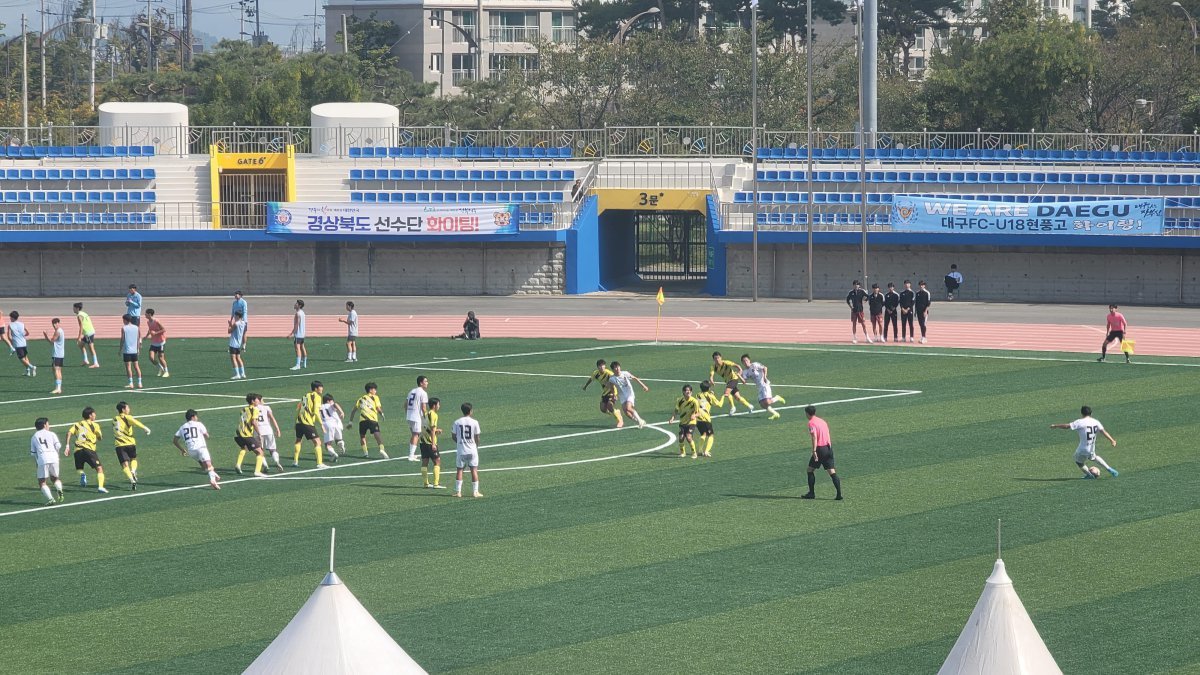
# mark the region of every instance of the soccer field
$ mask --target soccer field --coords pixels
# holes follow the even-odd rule
[[[959,351],[891,347],[661,345],[562,340],[363,339],[358,363],[345,364],[339,339],[312,339],[309,370],[294,374],[286,341],[251,338],[247,381],[231,381],[224,340],[178,339],[170,341],[171,379],[158,379],[143,355],[147,389],[127,393],[113,342],[100,345],[103,369],[82,369],[70,348],[64,396],[50,397],[52,374],[43,364],[32,381],[10,360],[0,385],[0,648],[6,672],[239,673],[270,643],[312,592],[328,565],[329,528],[338,529],[337,573],[390,634],[428,671],[442,673],[926,673],[937,671],[971,611],[996,556],[995,521],[1002,518],[1007,572],[1064,673],[1200,673],[1200,473],[1196,469],[1198,360],[1168,358],[1098,364],[1087,354]],[[679,459],[670,414],[681,384],[705,379],[714,347],[733,360],[746,351],[769,366],[775,392],[788,398],[777,421],[757,413],[715,418],[717,437],[712,459]],[[482,500],[422,488],[418,465],[408,462],[402,401],[420,373],[431,378],[430,394],[443,400],[441,428],[448,430],[463,400],[474,404],[481,431]],[[307,443],[298,469],[290,469],[294,405],[317,378],[348,412],[368,380],[379,384],[389,461],[361,460],[356,431],[347,432],[348,457],[320,471]],[[44,509],[28,447],[34,417],[47,415],[61,437],[86,404],[96,408],[106,437],[99,446],[110,494],[79,487],[71,458],[62,460],[67,502]],[[234,474],[234,420],[251,390],[267,397],[282,428],[286,473],[259,479]],[[579,390],[597,358],[616,359],[651,387],[637,402],[650,427],[618,430],[598,410],[598,389]],[[1122,475],[1085,482],[1071,460],[1077,434],[1048,427],[1077,418],[1086,403],[1120,444],[1097,449]],[[829,477],[819,474],[816,501],[802,500],[809,443],[802,407],[811,402],[829,423],[846,500],[835,503]],[[138,436],[141,486],[130,493],[113,451],[110,419],[120,399],[154,432]],[[223,489],[213,492],[198,467],[170,445],[188,407],[200,410]],[[453,485],[453,442],[442,436],[443,484]]]

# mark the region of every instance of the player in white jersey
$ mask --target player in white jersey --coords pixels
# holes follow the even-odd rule
[[[416,462],[420,460],[417,454],[419,439],[423,426],[423,418],[428,408],[428,391],[429,381],[426,376],[420,374],[417,378],[417,386],[409,392],[406,401],[406,420],[409,426],[411,434],[409,448],[408,461]]]
[[[345,361],[348,363],[357,361],[356,343],[358,335],[359,321],[354,302],[348,301],[346,304],[347,315],[345,319],[338,318],[339,322],[346,324],[347,328],[347,357]]]
[[[469,468],[471,476],[473,497],[478,498],[483,496],[479,489],[480,485],[478,471],[479,460],[478,447],[480,436],[480,425],[472,416],[473,406],[469,403],[463,403],[460,408],[464,416],[455,421],[452,428],[452,436],[456,442],[456,468],[455,497],[461,497],[464,468]]]
[[[773,396],[771,385],[768,376],[768,368],[760,362],[753,362],[748,354],[743,354],[740,359],[743,365],[742,376],[746,382],[756,384],[758,389],[758,399],[761,406],[770,413],[769,419],[776,419],[780,417],[779,413],[770,406],[777,402],[785,405],[785,399],[781,396]]]
[[[55,375],[55,387],[51,394],[62,394],[62,374],[65,357],[65,331],[62,329],[60,319],[54,318],[52,322],[52,333],[43,332],[44,339],[51,344],[51,353],[52,365]]]
[[[185,424],[180,427],[173,439],[174,445],[180,450],[182,455],[189,456],[196,461],[208,473],[209,483],[213,488],[219,490],[220,476],[215,472],[207,446],[207,439],[209,435],[204,424],[199,421],[197,411],[190,409],[185,412]]]
[[[27,340],[29,333],[23,322],[19,321],[19,312],[13,310],[9,315],[10,321],[8,331],[12,351],[25,367],[25,376],[36,376],[36,366],[32,364],[28,356],[28,347]]]
[[[644,427],[645,423],[636,410],[636,398],[633,386],[634,381],[647,393],[650,389],[638,378],[628,371],[624,371],[618,361],[613,361],[610,366],[614,374],[609,378],[609,382],[616,388],[619,403],[626,416],[637,421],[640,428]]]
[[[335,400],[332,394],[325,393],[322,399],[322,404],[319,410],[323,429],[323,438],[327,450],[331,457],[330,462],[336,462],[340,454],[345,452],[343,433],[343,427],[345,416],[344,411]],[[337,450],[332,449],[336,446]]]
[[[1105,429],[1099,421],[1091,417],[1092,412],[1089,406],[1082,406],[1081,411],[1082,417],[1068,424],[1053,424],[1050,428],[1076,430],[1079,436],[1079,443],[1074,454],[1074,459],[1078,467],[1082,470],[1084,479],[1095,479],[1099,474],[1093,474],[1085,464],[1089,461],[1094,462],[1104,468],[1114,477],[1118,476],[1119,472],[1107,464],[1104,459],[1096,455],[1095,448],[1097,435],[1103,435],[1115,447],[1118,443]]]
[[[230,355],[233,373],[232,380],[246,379],[243,353],[246,337],[246,330],[247,324],[239,309],[234,314],[227,327],[228,339],[228,350]]]
[[[258,396],[253,403],[258,412],[255,421],[256,433],[258,437],[260,446],[265,453],[269,452],[272,460],[279,472],[283,471],[276,442],[277,438],[281,433],[277,422],[269,405],[264,403],[262,397]]]
[[[289,370],[299,370],[304,367],[307,367],[307,349],[305,345],[306,329],[306,315],[303,309],[305,305],[303,300],[297,299],[294,305],[295,312],[294,317],[293,328],[287,337],[293,340],[295,349],[296,361],[295,365]]]
[[[35,422],[35,432],[31,439],[31,454],[35,459],[37,467],[37,476],[39,488],[46,500],[47,506],[64,501],[63,485],[59,477],[59,452],[61,448],[60,440],[55,433],[51,431],[48,418],[40,417]],[[52,494],[47,481],[53,484],[57,497],[57,501]]]
[[[120,348],[128,379],[126,389],[134,389],[134,375],[136,371],[137,388],[142,388],[142,375],[139,362],[138,362],[141,338],[140,331],[132,316],[127,314],[122,317],[123,324],[122,329],[122,337],[120,341]]]

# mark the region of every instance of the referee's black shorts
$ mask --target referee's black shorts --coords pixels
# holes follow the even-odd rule
[[[815,458],[810,458],[808,465],[810,469],[823,468],[827,470],[831,470],[835,469],[835,464],[833,452],[830,445],[817,446]]]

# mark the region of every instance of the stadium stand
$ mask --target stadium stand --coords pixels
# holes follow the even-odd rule
[[[103,145],[50,146],[32,145],[10,145],[4,147],[2,157],[13,159],[74,158],[105,158],[150,157],[155,156],[156,148],[152,145],[117,146]]]
[[[1076,149],[1060,150],[961,148],[881,148],[866,150],[866,160],[872,162],[919,162],[930,161],[953,162],[1016,162],[1055,163],[1155,163],[1200,164],[1200,152],[1081,150]],[[758,159],[765,161],[785,161],[808,160],[808,152],[802,147],[759,148]],[[859,159],[861,154],[857,148],[815,148],[812,153],[812,160],[843,162]]]
[[[355,146],[349,148],[349,156],[354,159],[363,158],[383,158],[400,159],[423,158],[486,160],[495,159],[521,160],[568,159],[573,157],[572,147],[548,147],[540,146],[502,147],[480,146],[433,146],[365,147]]]

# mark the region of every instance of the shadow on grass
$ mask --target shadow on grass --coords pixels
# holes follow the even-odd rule
[[[723,494],[722,497],[728,497],[746,499],[771,500],[799,500],[802,498],[798,496],[782,495],[766,495],[744,494]]]
[[[1079,480],[1078,478],[1031,478],[1022,477],[1018,478],[1014,478],[1015,481],[1030,482],[1065,482]]]

